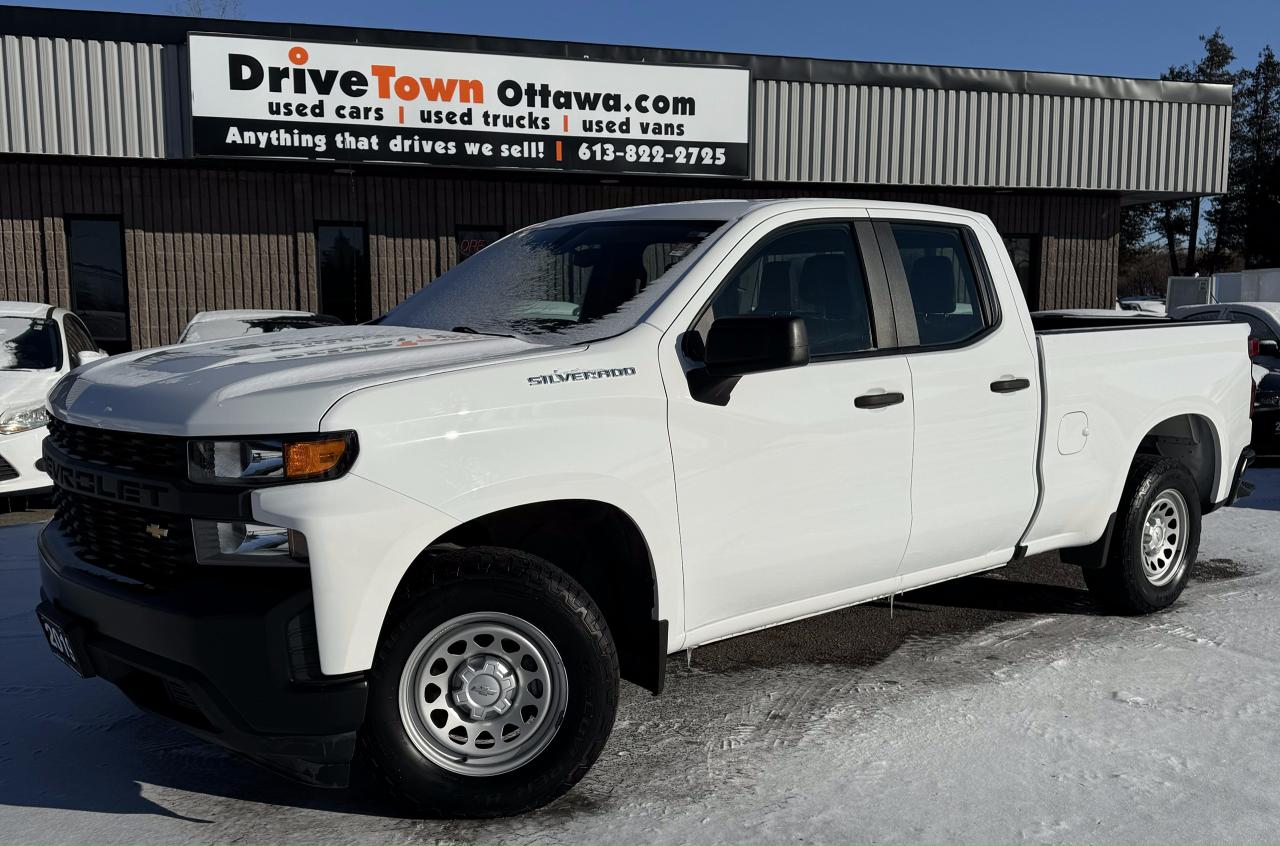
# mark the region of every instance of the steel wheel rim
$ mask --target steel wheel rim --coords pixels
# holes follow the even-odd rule
[[[404,666],[399,685],[400,716],[408,737],[421,754],[447,771],[470,776],[493,776],[513,771],[538,756],[554,738],[568,706],[568,679],[562,658],[551,640],[539,629],[521,618],[497,612],[481,612],[457,616],[433,630],[417,644]]]
[[[1185,498],[1178,490],[1168,489],[1160,493],[1151,504],[1144,519],[1141,540],[1141,549],[1144,575],[1151,585],[1161,587],[1177,581],[1187,567],[1186,554],[1189,525],[1189,511]]]

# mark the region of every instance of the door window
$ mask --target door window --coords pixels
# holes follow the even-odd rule
[[[75,315],[67,315],[64,320],[64,325],[67,341],[68,349],[74,367],[76,354],[85,351],[97,351],[98,348],[87,329]]]
[[[983,331],[989,324],[984,314],[975,270],[961,229],[955,226],[915,223],[894,223],[890,225],[906,277],[921,346],[949,345],[963,342]]]
[[[1039,235],[1010,235],[1003,238],[1004,244],[1008,252],[1021,288],[1030,309],[1034,311],[1040,308],[1039,299]]]
[[[714,297],[698,326],[704,337],[713,319],[741,315],[790,315],[804,318],[812,356],[835,356],[869,350],[874,347],[865,277],[861,259],[848,224],[822,224],[783,231],[763,243],[735,270]]]
[[[371,300],[370,279],[364,226],[353,224],[322,224],[317,227],[317,242],[319,281],[319,304],[321,313],[336,316],[348,325],[368,321],[371,316]]]
[[[114,352],[128,351],[129,340],[122,226],[120,219],[71,218],[66,221],[66,233],[70,270],[71,308],[80,314],[107,351]]]

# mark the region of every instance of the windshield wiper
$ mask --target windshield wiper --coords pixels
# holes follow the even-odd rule
[[[451,332],[469,334],[490,336],[495,337],[516,338],[517,336],[511,334],[492,332],[483,332],[468,326],[455,326],[450,330]]]

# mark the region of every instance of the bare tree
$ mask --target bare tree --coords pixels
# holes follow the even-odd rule
[[[1167,80],[1235,85],[1240,76],[1229,67],[1236,60],[1219,27],[1211,35],[1199,37],[1205,53],[1195,63],[1171,67],[1162,77]],[[1162,229],[1169,243],[1168,248],[1172,275],[1178,274],[1175,240],[1180,235],[1187,235],[1187,243],[1185,274],[1190,275],[1196,272],[1201,211],[1201,201],[1198,196],[1190,200],[1187,208],[1178,208],[1177,204],[1167,203],[1162,204]]]
[[[241,0],[175,0],[171,7],[171,11],[175,14],[192,17],[217,18],[238,18],[241,14]]]

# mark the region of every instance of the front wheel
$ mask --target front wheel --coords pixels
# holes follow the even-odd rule
[[[1136,458],[1130,470],[1117,518],[1117,524],[1104,568],[1084,570],[1085,581],[1092,594],[1112,611],[1128,614],[1146,614],[1167,607],[1177,600],[1184,588],[1198,551],[1201,523],[1200,498],[1195,482],[1184,465],[1175,460],[1142,454]]]
[[[611,730],[617,705],[618,671],[615,648],[600,610],[577,582],[544,560],[508,549],[476,548],[446,554],[421,576],[389,620],[369,676],[369,706],[361,737],[363,753],[381,785],[395,798],[426,816],[486,817],[520,813],[548,803],[570,789],[595,762]]]

